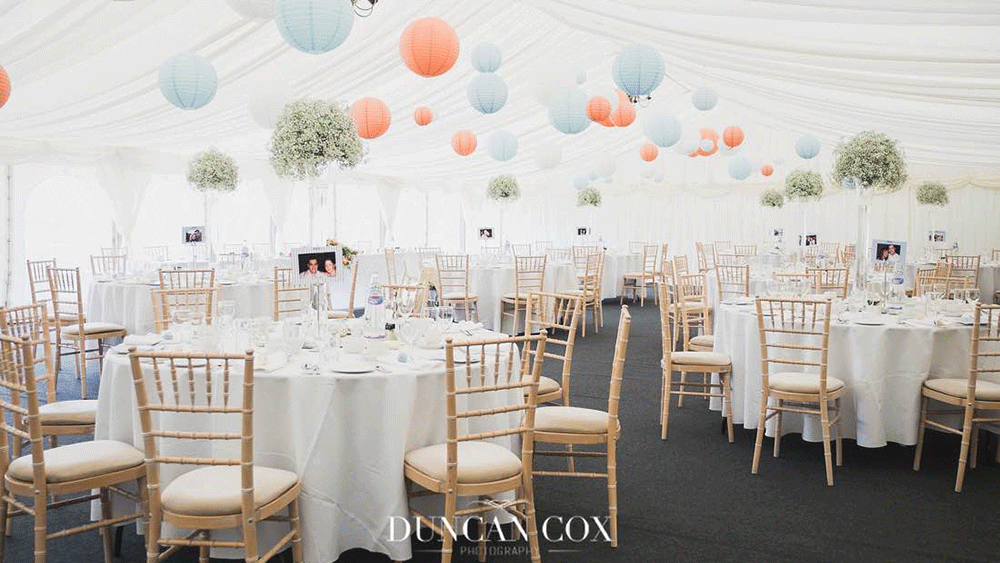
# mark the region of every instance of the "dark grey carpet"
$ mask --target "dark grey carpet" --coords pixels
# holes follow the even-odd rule
[[[753,562],[762,561],[833,562],[868,561],[900,562],[939,561],[995,562],[1000,560],[1000,511],[996,510],[1000,491],[1000,469],[992,462],[995,440],[981,440],[980,467],[968,473],[963,494],[952,492],[959,446],[958,439],[929,430],[922,471],[912,472],[913,447],[861,448],[845,440],[844,466],[835,469],[836,486],[825,487],[821,444],[805,443],[796,436],[785,437],[780,459],[770,457],[768,439],[759,476],[750,475],[754,433],[740,429],[735,444],[729,444],[721,431],[719,413],[708,411],[705,401],[692,400],[682,409],[671,409],[671,434],[667,442],[659,441],[658,408],[660,341],[657,311],[651,302],[644,307],[632,306],[633,320],[621,405],[622,438],[619,447],[619,483],[620,545],[616,550],[604,543],[542,543],[542,559],[549,562],[658,561]],[[605,409],[618,306],[609,302],[605,312],[606,325],[600,334],[578,339],[572,381],[573,405]],[[605,515],[607,508],[604,481],[537,478],[536,500],[540,516]],[[50,563],[101,561],[101,542],[97,531],[49,542]],[[32,560],[31,522],[18,517],[7,546],[7,561],[24,562]],[[131,527],[125,529],[121,561],[145,561],[141,540]],[[51,513],[52,527],[85,522],[89,513],[82,506]],[[343,554],[341,563],[386,562],[388,558],[356,550]],[[60,398],[74,398],[79,390],[70,368],[62,376]],[[415,544],[416,561],[437,561],[436,544]],[[490,556],[490,561],[529,561],[527,554]],[[171,561],[194,562],[197,554],[187,550]],[[455,561],[476,561],[466,545]],[[96,365],[92,365],[93,375],[91,394],[96,397]]]

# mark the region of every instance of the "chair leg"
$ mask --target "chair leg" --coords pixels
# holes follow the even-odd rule
[[[6,525],[6,529],[10,530],[10,524],[8,520],[8,511],[9,507],[7,501],[0,499],[0,522],[4,522]],[[0,563],[4,563],[4,557],[7,532],[4,531],[0,531]],[[7,493],[2,483],[0,483],[0,497]]]
[[[965,410],[965,416],[963,426],[961,447],[957,474],[955,486],[955,492],[961,492],[963,484],[967,463],[970,445],[972,430],[972,419],[974,410],[970,404]]]
[[[600,322],[600,326],[602,327],[604,326],[603,307],[603,301],[598,301],[599,306]],[[595,332],[597,331],[595,328]],[[598,299],[600,299],[599,296]]]
[[[114,555],[113,550],[113,527],[106,525],[100,528],[103,543],[104,563],[112,563]],[[100,498],[101,516],[102,520],[107,520],[112,518],[109,488],[105,487],[100,489],[99,494]]]
[[[81,383],[81,399],[88,399],[88,391],[86,381],[86,338],[81,338],[76,340],[78,346],[77,365],[78,373],[77,371],[78,379]]]
[[[731,373],[728,372],[720,374],[720,379],[723,386],[723,390],[725,406],[727,431],[729,443],[734,443],[734,432],[731,393]]]
[[[979,439],[980,429],[973,425],[972,430],[972,438],[970,455],[969,466],[970,468],[975,469],[977,466],[978,450],[978,445]]]
[[[540,553],[537,530],[532,478],[530,471],[526,471],[522,470],[522,487],[526,504],[525,514],[526,518],[526,524],[530,554],[533,563],[540,563]]]
[[[448,525],[456,527],[455,521],[455,517],[457,498],[453,490],[446,493],[445,498],[445,519]],[[450,533],[446,529],[442,536],[441,563],[450,563],[452,559],[453,543],[453,539]]]
[[[257,535],[257,522],[254,520],[248,521],[244,520],[242,524],[243,540],[244,538],[245,561],[248,563],[257,563],[259,559]]]
[[[159,563],[159,542],[162,531],[161,526],[162,512],[155,499],[151,501],[149,497],[148,484],[147,489],[146,498],[149,505],[149,522],[147,527],[146,540],[146,559],[147,563]]]
[[[663,370],[663,374],[661,394],[661,440],[665,440],[668,432],[670,401],[670,392],[672,385],[672,366],[667,365]]]
[[[210,563],[210,546],[199,546],[199,563]],[[211,537],[209,530],[201,530],[200,534],[200,539],[203,541],[209,541]]]
[[[292,555],[293,563],[303,563],[303,552],[300,517],[299,503],[299,499],[295,498],[289,506],[290,525],[291,529],[294,533],[292,540]]]
[[[486,563],[487,545],[486,541],[487,537],[487,523],[485,517],[484,519],[481,514],[478,517],[478,529],[477,554],[479,563]],[[482,495],[478,497],[480,501],[487,501],[490,497]]]
[[[835,400],[835,407],[837,416],[836,431],[836,465],[841,468],[843,460],[842,435],[842,427],[841,404],[840,398]]]
[[[773,455],[775,458],[779,457],[780,451],[780,445],[782,434],[783,411],[779,410],[778,409],[776,417],[776,422],[774,442]],[[783,405],[783,399],[777,399],[777,407],[780,409]]]
[[[611,547],[618,547],[617,524],[617,500],[616,444],[617,438],[613,436],[609,436],[607,447],[607,460],[608,492],[610,526]]]
[[[920,469],[922,450],[926,423],[928,400],[927,396],[921,396],[921,402],[920,419],[918,429],[918,439],[915,451],[913,466],[913,471],[919,471]]]
[[[685,389],[684,385],[686,382],[686,372],[682,371],[680,373],[680,378],[679,391],[684,393]],[[678,396],[677,405],[679,409],[683,407],[684,398],[684,394],[679,394]]]
[[[47,493],[36,488],[33,495],[33,509],[35,510],[34,527],[34,543],[35,563],[46,563],[47,518]]]
[[[762,398],[758,423],[757,433],[752,464],[752,474],[757,474],[759,466],[765,431],[767,404],[767,395],[762,390]]]
[[[820,413],[823,437],[824,455],[827,486],[834,486],[831,445],[829,416],[828,405],[828,401],[822,401],[820,405]]]

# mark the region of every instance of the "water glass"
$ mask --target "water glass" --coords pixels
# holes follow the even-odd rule
[[[438,308],[438,322],[443,325],[449,325],[453,320],[455,312],[454,306],[442,306]]]

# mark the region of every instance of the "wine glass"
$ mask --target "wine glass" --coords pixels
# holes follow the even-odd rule
[[[454,306],[442,306],[438,308],[438,322],[446,328],[452,321],[454,317],[455,311]]]
[[[972,287],[964,290],[964,296],[966,304],[973,305],[979,301],[980,297],[980,290],[976,287]]]

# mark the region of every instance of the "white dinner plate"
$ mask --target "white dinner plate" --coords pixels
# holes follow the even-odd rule
[[[885,320],[880,318],[860,318],[855,320],[856,324],[867,326],[880,326],[885,325]]]
[[[331,365],[329,369],[334,372],[338,373],[353,374],[367,373],[375,370],[375,364],[366,361],[352,360],[341,360]]]

